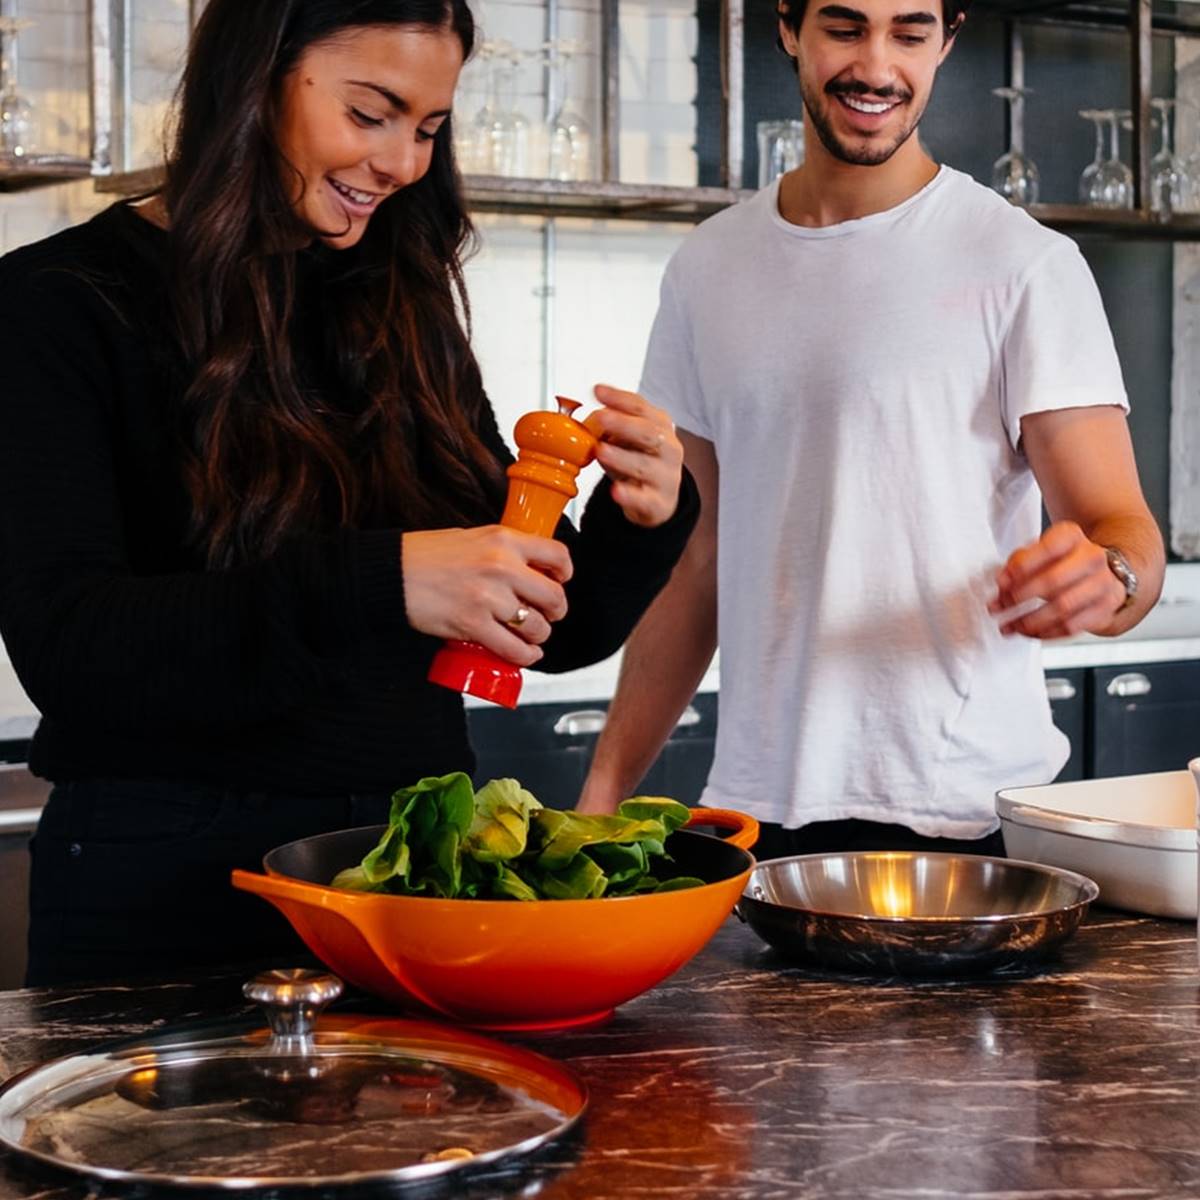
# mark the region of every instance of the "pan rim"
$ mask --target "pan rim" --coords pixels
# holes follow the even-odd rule
[[[989,925],[1071,914],[1091,904],[1098,898],[1100,890],[1095,881],[1079,872],[1027,860],[930,851],[839,851],[768,859],[756,864],[741,899],[764,907],[838,920],[852,920],[887,926],[914,925],[942,928],[966,925]],[[1055,876],[1066,882],[1077,882],[1083,894],[1075,901],[1059,906],[1014,912],[960,916],[935,914],[903,916],[822,909],[770,900],[748,894],[756,872],[772,864],[846,857],[877,857],[963,859],[1027,868],[1034,873]]]

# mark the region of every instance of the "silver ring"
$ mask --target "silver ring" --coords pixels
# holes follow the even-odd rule
[[[514,629],[518,628],[524,624],[530,614],[530,610],[524,606],[519,605],[513,617],[503,623],[507,626]]]

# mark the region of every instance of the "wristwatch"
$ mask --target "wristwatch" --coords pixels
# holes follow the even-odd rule
[[[1106,546],[1105,551],[1108,567],[1124,587],[1126,595],[1123,604],[1118,608],[1117,613],[1123,611],[1133,603],[1138,589],[1139,583],[1137,576],[1123,552],[1116,547]]]

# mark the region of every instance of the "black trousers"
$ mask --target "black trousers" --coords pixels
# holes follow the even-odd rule
[[[978,839],[955,839],[925,836],[899,825],[856,819],[813,822],[792,830],[771,822],[761,825],[759,841],[752,852],[759,861],[808,854],[879,850],[922,851],[977,854],[1001,857],[1006,856],[1002,834],[999,830]]]
[[[143,976],[239,964],[304,965],[312,958],[284,918],[265,900],[233,889],[229,876],[234,866],[260,871],[264,853],[292,840],[349,827],[386,823],[390,800],[386,796],[300,797],[236,792],[189,783],[106,780],[60,784],[52,790],[32,844],[28,986],[124,980]]]

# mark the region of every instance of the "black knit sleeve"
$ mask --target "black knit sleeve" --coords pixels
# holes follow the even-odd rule
[[[239,725],[293,709],[339,676],[346,652],[373,633],[407,628],[397,532],[348,533],[296,539],[267,561],[231,571],[134,569],[128,514],[159,495],[152,483],[136,477],[130,448],[145,431],[130,428],[132,406],[117,403],[117,388],[130,386],[122,355],[132,333],[107,297],[73,271],[23,256],[0,263],[0,630],[21,684],[41,711],[59,722],[86,722],[91,729],[167,731]],[[148,393],[144,403],[151,409],[166,398]]]
[[[565,520],[555,535],[569,546],[575,571],[567,586],[568,614],[555,626],[537,670],[560,673],[599,661],[618,650],[667,580],[685,547],[699,515],[700,501],[696,484],[685,467],[676,512],[667,522],[651,530],[630,523],[612,498],[607,477],[598,484],[587,505],[578,532]]]
[[[551,673],[563,672],[599,662],[620,648],[658,592],[663,588],[687,543],[699,515],[700,501],[697,486],[685,467],[676,512],[662,525],[649,530],[629,522],[612,497],[609,478],[602,479],[590,496],[578,530],[565,518],[561,520],[554,536],[569,549],[575,572],[566,587],[568,613],[554,628],[544,647],[545,655],[534,669]],[[484,417],[483,437],[506,463],[514,458],[499,435],[490,408]]]

